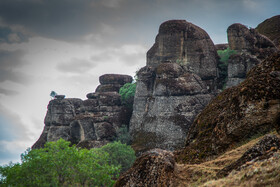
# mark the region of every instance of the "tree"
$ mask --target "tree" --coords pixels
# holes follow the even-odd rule
[[[85,149],[79,149],[74,146],[70,146],[70,142],[61,139],[56,142],[46,142],[45,148],[39,149],[27,150],[21,157],[22,163],[13,164],[11,163],[5,166],[0,166],[0,173],[1,175],[0,184],[15,186],[61,186],[66,185],[101,186],[111,186],[115,183],[113,179],[118,176],[120,169],[120,165],[113,165],[109,153],[99,149],[93,149],[89,150]]]
[[[123,172],[130,168],[134,162],[136,158],[134,150],[129,146],[118,141],[119,142],[116,142],[110,143],[100,148],[102,151],[106,152],[110,155],[109,162],[112,165],[120,165],[121,167],[121,172]]]

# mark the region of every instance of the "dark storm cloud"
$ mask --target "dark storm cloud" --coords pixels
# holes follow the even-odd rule
[[[11,28],[7,27],[0,26],[0,43],[10,43],[8,44],[14,43],[18,43],[27,42],[28,40],[28,36],[25,35],[21,32],[11,30]]]
[[[22,59],[24,55],[24,52],[21,50],[12,51],[0,50],[0,82],[8,81],[17,82],[15,83],[25,84],[29,82],[31,77],[17,70],[22,67],[24,64],[23,60]]]
[[[81,40],[82,36],[92,34],[92,37],[87,39],[93,42],[104,44],[109,41],[120,40],[139,42],[146,39],[148,33],[153,29],[155,33],[160,23],[168,19],[186,19],[201,25],[216,24],[212,27],[217,27],[227,20],[232,21],[246,15],[248,19],[254,19],[257,14],[261,15],[264,13],[253,11],[250,14],[250,9],[253,9],[260,5],[260,6],[273,4],[274,7],[279,7],[279,1],[275,0],[264,1],[256,0],[237,0],[233,1],[221,0],[149,0],[87,0],[80,1],[72,0],[0,0],[0,16],[3,23],[9,26],[16,25],[21,25],[27,30],[37,35],[58,39],[73,41],[76,40]]]
[[[62,72],[77,73],[84,73],[90,70],[94,67],[97,66],[92,62],[84,59],[72,58],[70,61],[66,62],[59,63],[56,67],[57,69],[58,70]]]

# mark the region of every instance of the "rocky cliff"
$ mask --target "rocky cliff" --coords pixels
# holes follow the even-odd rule
[[[74,98],[63,98],[65,97],[60,95],[49,102],[48,109],[45,119],[45,127],[40,137],[32,147],[33,148],[42,148],[47,141],[55,141],[61,138],[70,141],[78,146],[88,148],[99,147],[115,139],[117,135],[117,131],[121,125],[128,125],[130,120],[131,112],[128,108],[122,105],[120,96],[118,92],[121,86],[128,82],[132,82],[132,77],[127,75],[109,74],[105,74],[100,77],[99,80],[101,84],[97,87],[96,92],[87,94],[87,100],[83,100]]]
[[[272,54],[277,51],[275,44],[265,36],[260,34],[255,29],[251,28],[249,30],[246,26],[237,23],[232,25],[228,27],[227,32],[228,36],[229,48],[236,51],[238,53],[231,56],[228,61],[228,76],[226,84],[227,88],[237,85],[243,81],[244,81],[246,77],[246,73],[253,67],[258,64],[264,59]]]
[[[280,49],[280,15],[277,15],[272,17],[268,19],[267,19],[261,23],[256,27],[256,30],[263,35],[267,36],[271,41],[273,41],[276,46]]]
[[[280,51],[265,60],[260,64],[250,70],[245,81],[238,85],[238,86],[227,89],[210,102],[197,117],[190,129],[187,136],[185,149],[178,153],[178,160],[182,160],[186,162],[200,162],[209,157],[221,154],[226,150],[234,146],[238,143],[258,133],[264,133],[278,126],[280,106]]]
[[[183,20],[173,20],[165,22],[160,26],[156,41],[152,48],[147,53],[147,65],[138,71],[138,77],[133,110],[133,114],[130,123],[130,131],[133,140],[132,147],[139,153],[150,149],[157,148],[172,150],[183,146],[185,137],[188,130],[195,117],[211,99],[210,91],[215,92],[216,88],[215,84],[217,71],[216,72],[217,61],[216,60],[217,54],[213,43],[206,32],[200,28],[190,23]]]

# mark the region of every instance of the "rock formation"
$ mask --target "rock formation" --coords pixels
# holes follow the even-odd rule
[[[213,44],[207,33],[198,27],[192,24],[182,20],[175,20],[165,22],[161,25],[154,45],[147,53],[147,66],[143,67],[138,73],[138,77],[133,109],[133,113],[130,124],[130,131],[133,141],[132,145],[136,152],[140,153],[149,149],[158,148],[169,150],[173,150],[183,146],[185,137],[188,130],[195,117],[211,99],[211,95],[207,92],[207,83],[211,91],[215,90],[214,84],[216,76],[216,52]]]
[[[217,51],[218,50],[224,50],[228,48],[230,46],[226,43],[224,44],[216,44],[215,46]]]
[[[231,56],[228,61],[228,77],[226,85],[227,88],[234,86],[238,84],[244,80],[248,71],[253,67],[258,64],[264,59],[272,54],[277,51],[277,49],[272,41],[270,41],[267,37],[260,34],[254,29],[249,29],[245,26],[241,24],[233,24],[227,28],[227,32],[228,36],[229,48],[232,50],[236,50],[237,54]]]
[[[277,15],[265,20],[256,27],[256,29],[260,34],[264,35],[270,39],[272,41],[273,41],[276,46],[280,49],[280,15]]]
[[[61,138],[70,141],[78,146],[89,148],[99,147],[115,139],[117,135],[116,131],[123,124],[128,125],[130,120],[131,112],[126,107],[121,104],[121,99],[118,93],[120,87],[127,83],[132,81],[132,77],[127,75],[106,74],[100,77],[100,81],[101,85],[98,86],[95,93],[91,93],[87,94],[87,100],[84,100],[72,98],[68,98],[64,99],[64,96],[59,95],[53,100],[49,102],[47,114],[45,118],[45,126],[43,132],[37,142],[31,148],[42,148],[47,141],[55,141]]]
[[[238,143],[257,133],[266,132],[274,128],[276,121],[279,121],[280,101],[280,52],[278,52],[265,60],[260,64],[250,70],[245,81],[238,85],[238,86],[227,89],[210,102],[198,116],[192,125],[188,133],[186,143],[186,148],[177,154],[177,159],[193,163],[202,161],[210,156],[221,154],[223,152]]]
[[[202,29],[195,25],[184,20],[171,20],[165,22],[160,25],[159,32],[157,36],[154,44],[151,49],[147,53],[147,66],[156,66],[164,62],[178,63],[185,69],[200,76],[203,82],[207,84],[209,90],[216,90],[217,66],[217,57],[216,49],[211,39],[207,33]]]
[[[124,186],[128,187],[132,186],[136,187],[145,186],[172,186],[172,180],[174,176],[174,171],[175,161],[172,153],[171,152],[159,149],[155,149],[148,152],[137,158],[137,159],[131,169],[124,173],[118,180],[115,185],[115,187],[120,187]]]

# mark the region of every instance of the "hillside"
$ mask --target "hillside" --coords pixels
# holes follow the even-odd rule
[[[240,171],[232,171],[227,177],[219,179],[216,178],[216,174],[225,166],[233,163],[236,161],[248,150],[261,139],[265,136],[261,136],[231,150],[226,152],[220,156],[214,159],[204,162],[200,164],[176,164],[175,169],[175,173],[174,186],[210,186],[214,187],[225,186],[278,186],[280,182],[280,151],[275,152],[272,157],[258,161],[254,161],[245,163]],[[275,132],[271,134],[276,134]]]

